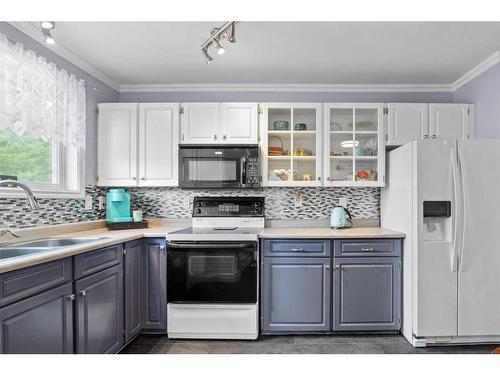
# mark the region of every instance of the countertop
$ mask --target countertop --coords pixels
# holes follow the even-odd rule
[[[65,247],[61,249],[54,249],[30,255],[0,261],[0,273],[3,273],[46,262],[68,257],[116,244],[146,237],[168,237],[168,233],[178,230],[187,228],[191,225],[185,223],[151,224],[149,228],[141,229],[110,231],[104,227],[89,230],[67,231],[63,234],[57,235],[54,228],[50,233],[50,237],[105,237],[105,238],[88,243],[74,245]],[[378,227],[361,227],[337,230],[325,228],[274,227],[276,228],[266,228],[259,234],[259,238],[289,238],[293,239],[306,238],[320,238],[324,239],[331,238],[401,238],[406,236],[402,233],[393,231]],[[27,238],[22,238],[16,242],[25,242]],[[48,237],[46,232],[40,237]],[[30,240],[35,237],[31,236]]]

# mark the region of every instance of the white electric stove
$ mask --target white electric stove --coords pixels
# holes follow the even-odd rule
[[[257,339],[259,330],[258,321],[258,289],[259,271],[258,234],[264,227],[264,197],[194,197],[192,228],[177,231],[169,234],[167,238],[168,269],[167,273],[168,305],[168,334],[169,338],[226,339]]]

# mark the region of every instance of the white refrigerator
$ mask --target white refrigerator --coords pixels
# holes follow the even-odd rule
[[[396,230],[406,233],[403,252],[403,335],[415,346],[439,344],[500,342],[500,140],[420,140],[408,143],[388,153],[387,158],[386,186],[381,193],[381,226]]]

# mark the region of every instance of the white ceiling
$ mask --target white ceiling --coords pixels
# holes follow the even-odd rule
[[[54,34],[59,45],[93,66],[119,84],[384,84],[450,84],[500,48],[500,23],[444,22],[433,23],[427,22],[240,22],[236,25],[236,44],[225,43],[226,53],[220,57],[212,50],[213,63],[207,66],[200,52],[200,46],[208,37],[210,27],[223,25],[224,21],[208,22],[57,22]]]

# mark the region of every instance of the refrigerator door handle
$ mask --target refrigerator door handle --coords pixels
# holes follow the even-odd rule
[[[460,142],[458,142],[457,148],[458,160],[458,164],[460,172],[461,188],[461,196],[462,200],[461,205],[462,209],[461,209],[463,217],[461,221],[462,223],[461,239],[460,244],[460,249],[458,261],[459,265],[458,271],[463,273],[464,257],[465,256],[464,247],[466,234],[467,222],[467,213],[466,205],[470,203],[467,198],[469,195],[467,184],[466,182],[467,178],[467,172],[464,164],[462,161],[463,159],[461,151]]]
[[[451,265],[451,272],[457,272],[458,254],[458,245],[457,241],[458,235],[458,228],[459,216],[460,216],[458,200],[459,199],[458,192],[458,186],[459,184],[457,170],[457,161],[455,157],[454,149],[452,147],[451,152],[452,175],[453,181],[453,191],[454,195],[453,198],[454,202],[453,219],[453,237],[452,242]]]

